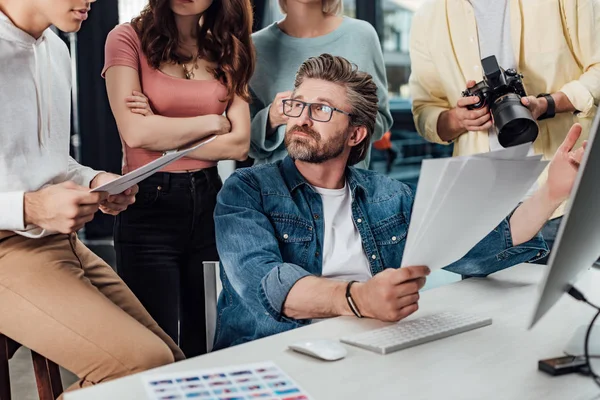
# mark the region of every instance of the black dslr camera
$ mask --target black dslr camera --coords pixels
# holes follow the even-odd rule
[[[479,97],[479,102],[466,107],[471,110],[488,106],[492,114],[494,123],[497,129],[499,142],[504,148],[534,141],[538,134],[538,126],[528,108],[521,103],[521,98],[527,96],[522,82],[523,76],[513,69],[503,70],[498,64],[496,57],[492,55],[481,60],[484,73],[484,79],[474,86],[462,92],[462,97],[475,96]]]

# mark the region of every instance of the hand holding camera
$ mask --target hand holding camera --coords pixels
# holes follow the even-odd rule
[[[492,121],[488,105],[484,106],[478,109],[472,109],[472,107],[480,101],[478,97],[474,96],[470,96],[468,97],[463,97],[458,100],[456,107],[454,110],[456,119],[461,128],[467,131],[487,131],[492,125]],[[467,84],[467,91],[476,85],[475,81],[469,81]]]
[[[467,110],[487,112],[488,107],[491,112],[494,124],[498,132],[498,141],[504,148],[535,141],[538,134],[538,126],[530,110],[522,103],[521,99],[527,97],[522,80],[523,76],[513,69],[504,70],[499,66],[495,56],[490,56],[482,59],[484,76],[482,81],[468,88],[461,95],[467,99],[471,99],[470,104],[466,104]]]

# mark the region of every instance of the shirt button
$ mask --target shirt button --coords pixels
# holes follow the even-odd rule
[[[394,235],[392,238],[392,241],[396,241],[397,239],[396,235],[395,237]]]
[[[283,237],[284,239],[288,239],[289,237],[289,235],[288,234],[284,234]]]
[[[357,220],[357,223],[361,223],[362,221],[361,217],[360,219],[359,217]]]
[[[477,65],[475,65],[474,68],[474,70],[479,70],[480,67]]]
[[[374,261],[377,257],[376,255],[372,255],[371,257]]]
[[[319,215],[318,214],[314,214],[314,219],[319,219]]]
[[[157,190],[160,191],[162,190],[162,187],[161,186],[157,186]]]
[[[319,251],[315,252],[315,256],[317,257],[321,254],[318,252]]]
[[[474,37],[470,37],[470,42],[474,42]]]

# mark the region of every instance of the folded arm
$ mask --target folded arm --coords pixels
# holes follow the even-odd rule
[[[247,157],[250,144],[250,115],[249,104],[239,96],[235,96],[231,104],[228,108],[226,114],[231,124],[231,132],[224,135],[220,135],[214,140],[191,153],[187,156],[196,159],[209,161],[230,160],[244,161]]]
[[[133,148],[142,148],[147,150],[162,151],[177,149],[201,139],[212,134],[219,133],[221,128],[216,115],[209,115],[185,118],[171,118],[158,115],[145,116],[133,113],[127,107],[125,99],[135,91],[141,91],[141,88],[138,71],[128,66],[117,65],[107,69],[105,76],[108,96],[111,108],[121,135],[126,144]]]

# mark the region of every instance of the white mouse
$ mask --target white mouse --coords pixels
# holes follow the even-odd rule
[[[289,348],[295,351],[328,361],[333,361],[341,359],[346,356],[347,352],[344,346],[339,342],[335,340],[321,339],[317,339],[315,340],[309,340],[295,343],[289,346]]]

